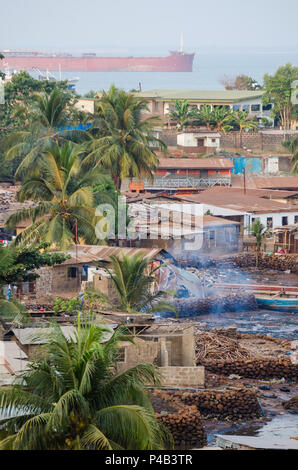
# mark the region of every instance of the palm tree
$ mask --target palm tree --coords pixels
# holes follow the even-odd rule
[[[256,239],[256,247],[257,251],[256,260],[256,264],[258,267],[259,256],[262,243],[263,239],[265,234],[266,228],[260,221],[258,218],[257,221],[256,219],[252,225],[251,230],[251,231],[253,235]]]
[[[15,243],[30,243],[43,241],[49,244],[54,248],[65,250],[82,238],[85,243],[96,244],[98,241],[95,234],[95,227],[99,218],[95,215],[93,186],[101,180],[101,169],[97,167],[89,167],[81,157],[82,148],[67,141],[61,146],[53,145],[45,149],[40,156],[35,168],[29,171],[18,196],[19,201],[31,200],[37,202],[37,206],[18,211],[7,219],[6,226],[10,229],[14,229],[19,222],[26,221],[32,221],[31,225],[24,229],[15,239]]]
[[[292,141],[287,141],[283,143],[283,146],[289,150],[292,155],[292,156],[291,160],[293,165],[292,164],[291,172],[295,174],[298,173],[298,139],[297,137]]]
[[[170,109],[168,114],[171,121],[173,121],[177,123],[177,127],[183,129],[188,125],[190,120],[194,117],[194,112],[190,107],[188,100],[180,101],[175,99],[174,104],[174,108]]]
[[[101,164],[104,168],[108,169],[114,182],[116,189],[119,190],[121,186],[121,182],[126,178],[137,178],[139,179],[145,176],[153,179],[153,173],[158,164],[158,158],[152,148],[152,144],[157,144],[165,150],[165,144],[158,139],[153,134],[153,127],[160,121],[155,118],[141,119],[141,113],[147,108],[147,102],[136,97],[131,93],[127,93],[112,86],[108,93],[103,92],[99,101],[92,131],[94,136],[91,142],[88,146],[90,152],[88,158]]]
[[[200,124],[206,126],[209,131],[212,127],[213,122],[214,124],[214,116],[210,106],[208,105],[203,105],[196,113],[196,118],[199,120]]]
[[[21,176],[29,168],[36,164],[36,161],[42,151],[51,144],[59,142],[66,137],[67,131],[58,131],[70,122],[72,110],[72,106],[70,102],[71,97],[68,93],[58,88],[54,88],[50,95],[45,94],[34,94],[30,105],[21,104],[15,109],[14,116],[21,118],[24,125],[23,129],[11,134],[5,139],[4,148],[7,149],[5,157],[9,160],[14,159],[18,157],[22,157],[22,161],[16,172],[16,177]]]
[[[167,302],[158,300],[167,295],[165,291],[159,291],[153,294],[151,289],[156,281],[155,273],[161,266],[154,269],[150,269],[151,260],[143,255],[137,253],[131,256],[127,256],[123,255],[121,258],[114,255],[110,256],[111,266],[111,270],[101,263],[101,265],[108,273],[112,281],[119,298],[120,307],[123,311],[130,312],[140,312],[144,310],[147,312],[162,311],[168,311],[176,313],[175,307],[171,304]]]
[[[249,130],[253,131],[258,129],[258,124],[254,119],[249,116],[249,112],[250,111],[247,110],[243,111],[234,111],[233,116],[233,121],[238,128],[239,128],[240,138],[240,147],[242,147],[242,135],[244,130]]]
[[[158,384],[159,379],[157,368],[151,364],[140,364],[122,373],[117,373],[116,363],[121,341],[132,341],[121,327],[106,341],[106,336],[109,331],[101,327],[84,325],[79,322],[71,339],[64,336],[60,327],[56,325],[42,336],[47,342],[44,358],[31,364],[21,378],[21,382],[10,388],[6,387],[0,388],[0,409],[2,416],[0,423],[0,449],[11,450],[134,450],[159,450],[173,447],[173,441],[168,431],[157,422],[148,396],[144,389],[145,384]]]
[[[217,107],[213,109],[212,114],[214,125],[214,129],[215,129],[220,132],[223,131],[223,132],[227,132],[233,129],[232,123],[233,115],[232,111],[229,109],[224,108],[226,107],[219,108],[221,107]]]

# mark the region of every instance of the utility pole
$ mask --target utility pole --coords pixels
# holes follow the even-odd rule
[[[245,196],[246,194],[246,170],[244,167],[243,172],[243,186]]]

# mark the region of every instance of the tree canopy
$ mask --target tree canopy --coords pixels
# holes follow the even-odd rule
[[[60,325],[46,330],[42,337],[47,343],[44,353],[44,358],[30,364],[29,369],[23,374],[20,384],[12,387],[1,387],[0,392],[0,410],[2,416],[0,434],[0,450],[158,450],[173,448],[173,439],[167,429],[157,422],[149,397],[144,388],[146,384],[159,385],[159,376],[157,368],[152,364],[140,364],[122,373],[117,372],[116,361],[122,341],[132,341],[126,331],[119,327],[111,336],[111,331],[95,325],[89,326],[79,322],[71,338],[64,337]]]
[[[0,287],[6,284],[11,284],[19,282],[31,281],[39,277],[35,270],[45,266],[52,266],[55,264],[60,264],[66,260],[66,256],[58,253],[49,253],[45,251],[48,246],[46,243],[42,243],[33,247],[23,246],[17,247],[10,245],[5,248],[0,245]]]
[[[282,129],[287,130],[291,129],[291,122],[294,105],[292,102],[292,85],[295,80],[298,80],[298,68],[289,63],[284,66],[279,67],[274,75],[265,74],[264,79],[264,88],[265,92],[263,96],[263,104],[267,105],[271,103],[274,105],[272,112],[274,118],[280,121]]]

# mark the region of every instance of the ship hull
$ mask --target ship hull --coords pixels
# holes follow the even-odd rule
[[[164,57],[77,57],[73,56],[69,57],[49,56],[6,56],[4,61],[10,69],[30,71],[34,68],[41,70],[55,71],[88,72],[96,72],[100,71],[105,72],[191,72],[193,64],[194,54],[181,54],[177,53]],[[3,66],[0,61],[0,68]]]

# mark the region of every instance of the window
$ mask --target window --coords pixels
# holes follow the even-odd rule
[[[268,111],[272,109],[272,104],[268,104],[268,105],[265,106],[264,104],[262,108],[263,110],[264,111]]]
[[[68,267],[67,272],[67,277],[70,278],[76,278],[77,276],[77,268],[75,267]]]
[[[238,111],[240,111],[240,105],[233,105],[233,110]]]
[[[273,221],[272,217],[268,218],[267,219],[267,228],[272,228],[273,226]]]
[[[212,143],[216,143],[216,139],[214,138],[212,138]]]
[[[210,240],[215,240],[215,231],[211,231],[209,232],[210,238]]]
[[[153,109],[156,113],[159,109],[159,103],[155,101],[153,103]]]
[[[260,107],[261,109],[260,105],[253,105],[252,104],[251,109],[252,112],[256,112],[260,111]]]
[[[284,216],[286,217],[282,217],[282,226],[284,226],[288,225],[288,217]]]
[[[294,217],[294,223],[297,224],[298,224],[298,215]]]
[[[116,362],[125,363],[126,361],[126,350],[124,346],[122,349],[121,347],[118,351],[116,360],[118,361]]]
[[[242,108],[243,112],[244,111],[248,110],[249,112],[249,105],[243,105]]]

